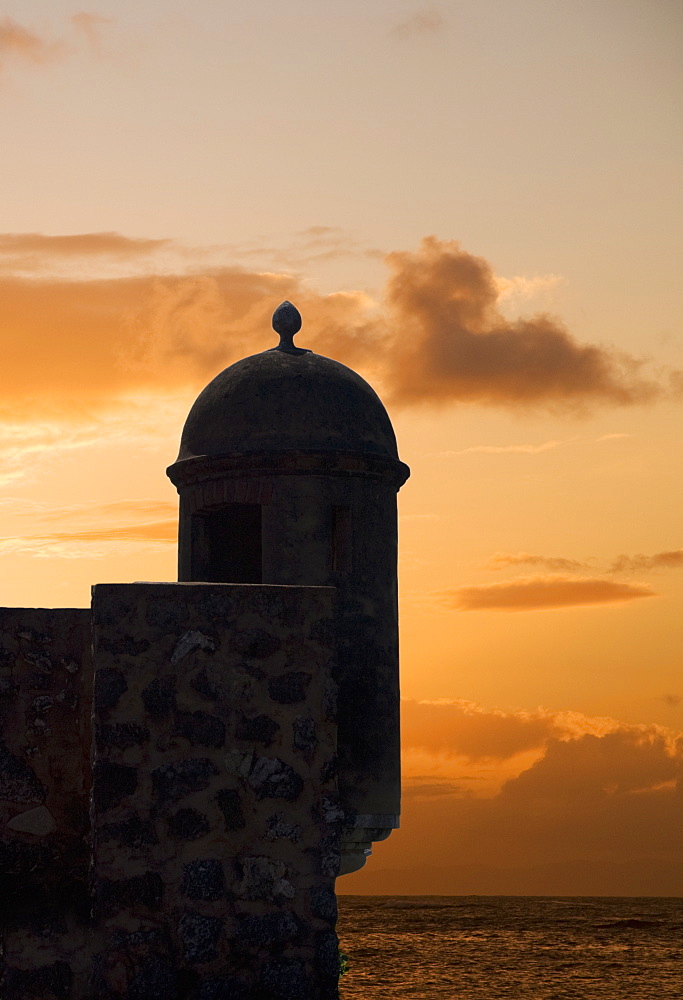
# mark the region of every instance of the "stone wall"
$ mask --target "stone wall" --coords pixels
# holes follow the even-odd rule
[[[58,997],[87,1000],[333,1000],[337,997],[338,955],[334,882],[338,870],[340,813],[336,790],[336,691],[332,680],[334,592],[331,588],[198,584],[98,585],[93,596],[94,710],[91,883],[94,920],[87,925],[63,914],[34,914],[32,925],[16,923],[7,936],[5,1000],[46,1000]],[[30,846],[39,834],[21,833]]]
[[[44,947],[43,934],[46,924],[65,927],[81,920],[88,911],[87,877],[90,854],[89,824],[92,675],[89,610],[83,609],[5,609],[0,609],[0,895],[3,920],[23,931],[15,939],[20,950],[35,951],[34,930],[40,943],[41,962],[50,960],[50,945]]]

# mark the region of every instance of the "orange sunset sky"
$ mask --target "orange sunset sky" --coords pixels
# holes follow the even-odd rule
[[[269,316],[282,299],[293,300],[305,318],[298,343],[352,366],[376,387],[389,409],[411,478],[399,494],[404,796],[403,828],[377,848],[366,869],[339,882],[339,892],[481,892],[683,894],[681,762],[683,758],[683,561],[681,421],[683,402],[681,131],[683,8],[679,0],[383,0],[324,4],[316,0],[92,0],[84,10],[65,0],[6,0],[0,15],[0,360],[0,605],[86,607],[92,582],[175,579],[177,498],[164,470],[175,458],[184,417],[200,388],[229,362],[274,345]]]

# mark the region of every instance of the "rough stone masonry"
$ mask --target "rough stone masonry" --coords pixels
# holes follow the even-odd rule
[[[88,612],[9,609],[0,612],[3,714],[2,770],[0,775],[5,963],[3,995],[7,1000],[61,998],[116,1000],[255,998],[336,998],[338,959],[334,882],[338,871],[340,819],[336,783],[336,686],[333,680],[334,590],[318,588],[195,583],[101,585],[93,589],[92,797],[88,819],[90,760],[82,751],[90,730]]]

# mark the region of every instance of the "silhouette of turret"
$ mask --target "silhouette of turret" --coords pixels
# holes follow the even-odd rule
[[[201,392],[187,417],[176,462],[166,471],[180,494],[179,543],[179,581],[331,586],[337,589],[336,645],[337,649],[339,792],[345,815],[341,874],[361,868],[373,842],[383,839],[399,824],[400,796],[396,494],[409,475],[409,468],[399,460],[393,428],[381,400],[367,382],[343,364],[294,345],[293,338],[302,325],[297,308],[285,301],[273,315],[273,327],[280,336],[280,345],[229,365]]]

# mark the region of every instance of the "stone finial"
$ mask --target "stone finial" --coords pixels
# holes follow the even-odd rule
[[[273,329],[280,335],[280,344],[273,350],[278,350],[296,354],[309,353],[306,349],[296,347],[293,342],[293,337],[302,327],[302,318],[297,308],[290,301],[286,300],[278,306],[273,315],[272,322]]]

